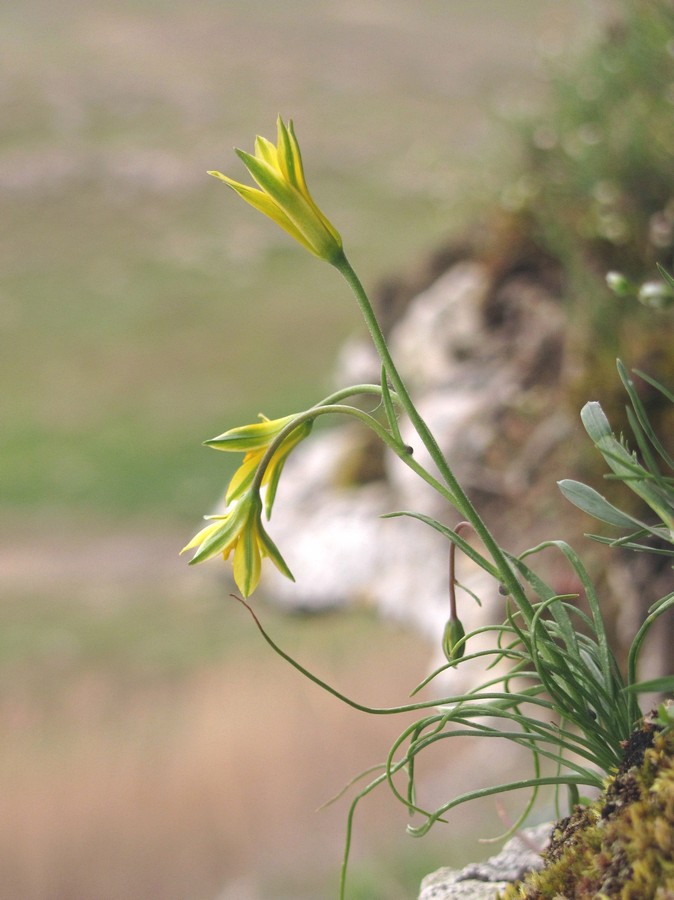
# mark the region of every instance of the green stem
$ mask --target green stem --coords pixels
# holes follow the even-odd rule
[[[380,385],[376,384],[359,384],[343,388],[331,394],[316,404],[311,408],[321,407],[338,403],[349,397],[357,395],[375,395],[379,397],[381,402],[382,389]]]
[[[259,493],[265,472],[272,458],[283,441],[303,422],[313,420],[319,416],[336,414],[347,415],[357,419],[375,432],[380,439],[410,468],[430,486],[449,501],[453,503],[453,498],[444,485],[411,456],[409,449],[386,430],[374,417],[360,409],[342,404],[329,402],[337,397],[350,395],[354,393],[381,393],[381,388],[365,391],[364,387],[375,387],[359,385],[358,390],[346,389],[328,397],[319,404],[295,416],[271,441],[260,462],[251,485],[251,492]]]
[[[499,571],[503,582],[508,591],[515,599],[527,618],[534,614],[523,590],[502,551],[456,479],[430,429],[414,405],[406,386],[395,365],[369,299],[361,282],[344,254],[332,262],[352,289],[388,378],[415,430],[431,457],[449,492],[451,501],[460,514],[469,521],[484,544]]]
[[[450,545],[449,558],[449,593],[450,619],[454,620],[458,619],[457,611],[456,596],[455,558],[456,544],[453,540]],[[465,527],[470,527],[470,523],[464,521],[458,523],[455,527],[455,532],[458,533]]]

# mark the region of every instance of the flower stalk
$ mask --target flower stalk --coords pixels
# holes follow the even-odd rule
[[[503,552],[457,480],[428,425],[418,411],[393,360],[368,296],[359,278],[343,252],[333,263],[352,289],[386,374],[398,397],[401,405],[420,439],[431,457],[446,486],[444,494],[459,512],[472,526],[492,558],[506,589],[514,598],[527,618],[532,619],[533,610]]]

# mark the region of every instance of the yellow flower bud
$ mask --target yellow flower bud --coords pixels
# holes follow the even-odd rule
[[[300,149],[290,120],[287,127],[279,116],[277,147],[263,137],[256,137],[254,156],[239,149],[235,151],[261,189],[242,184],[217,171],[207,173],[221,180],[238,193],[244,200],[274,221],[307,249],[320,258],[333,263],[343,257],[341,236],[319,209],[308,190],[305,179]]]

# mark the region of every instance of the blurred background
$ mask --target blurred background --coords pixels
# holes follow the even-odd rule
[[[350,257],[367,285],[404,268],[472,223],[492,200],[519,154],[508,123],[546,104],[545,60],[590,41],[607,9],[602,3],[529,0],[377,0],[373,2],[194,0],[26,0],[0,6],[0,323],[1,335],[0,706],[4,738],[0,745],[0,897],[15,900],[114,900],[159,897],[169,900],[298,900],[335,895],[346,812],[345,802],[314,812],[359,770],[382,759],[402,723],[367,720],[325,696],[270,654],[214,569],[191,569],[177,555],[227,481],[223,457],[201,447],[202,441],[263,411],[272,417],[322,397],[340,341],[360,327],[357,310],[337,277],[204,173],[210,168],[243,175],[232,146],[251,149],[256,132],[274,138],[277,113],[294,118],[312,191],[345,238]],[[397,704],[426,673],[426,649],[419,637],[378,621],[365,611],[313,619],[290,619],[263,605],[266,622],[280,643],[341,689],[375,705]],[[402,808],[375,797],[356,819],[352,896],[372,899],[414,897],[420,877],[432,868],[479,852],[469,817],[419,843],[406,837]],[[446,760],[438,764],[438,778],[452,778]]]

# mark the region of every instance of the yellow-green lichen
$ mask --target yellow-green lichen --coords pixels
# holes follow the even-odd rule
[[[588,807],[575,809],[572,816],[557,825],[546,853],[546,865],[540,872],[530,874],[522,883],[508,887],[502,900],[651,900],[674,900],[674,734],[657,731],[651,722],[646,722],[626,744],[624,762],[619,771],[609,778],[603,795]]]

